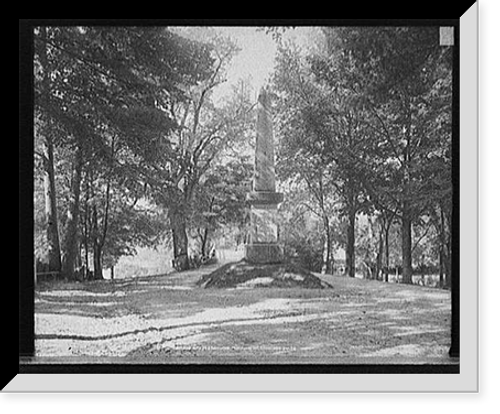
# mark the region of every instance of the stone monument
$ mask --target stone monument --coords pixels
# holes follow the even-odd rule
[[[258,97],[257,108],[256,139],[253,188],[247,195],[247,202],[250,206],[250,226],[245,249],[245,258],[247,262],[265,264],[279,263],[283,261],[283,247],[279,244],[278,235],[277,210],[278,204],[283,201],[283,194],[276,192],[274,149],[270,95],[262,88]]]
[[[279,242],[277,206],[283,201],[283,194],[276,192],[273,133],[270,100],[270,96],[265,89],[261,89],[258,99],[256,131],[255,165],[253,185],[252,191],[248,192],[246,201],[250,209],[250,222],[244,259],[237,262],[226,263],[209,274],[204,275],[198,280],[197,285],[204,288],[314,288],[321,289],[330,287],[330,285],[296,263],[284,260],[283,246]]]

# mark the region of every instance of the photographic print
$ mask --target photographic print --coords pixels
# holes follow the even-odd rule
[[[32,24],[32,76],[33,272],[33,349],[24,362],[32,369],[117,371],[179,373],[341,373],[460,373],[457,297],[459,293],[458,242],[458,26],[452,23],[398,24],[204,24],[182,23],[44,24]]]

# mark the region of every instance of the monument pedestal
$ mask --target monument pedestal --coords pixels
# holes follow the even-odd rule
[[[248,238],[248,243],[245,247],[245,260],[251,263],[265,264],[267,263],[272,264],[281,263],[284,258],[283,246],[278,243],[278,219],[277,204],[283,200],[283,194],[275,192],[259,192],[255,191],[247,194],[247,202],[250,206],[250,224]]]
[[[267,244],[262,243],[262,244],[250,244],[245,246],[245,260],[251,263],[266,264],[277,264],[283,262],[284,256],[283,246],[277,243]]]
[[[283,200],[283,194],[276,192],[274,160],[274,149],[270,99],[266,91],[262,89],[258,98],[256,133],[255,164],[253,191],[247,195],[247,202],[250,206],[250,225],[245,252],[246,262],[262,264],[271,264],[282,263],[284,256],[282,246],[278,244],[278,232],[277,207]]]

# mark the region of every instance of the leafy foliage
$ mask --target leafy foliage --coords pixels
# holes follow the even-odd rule
[[[347,234],[342,243],[346,250],[350,276],[354,273],[354,246],[360,255],[380,264],[383,244],[391,224],[400,225],[404,281],[411,281],[411,258],[419,249],[412,248],[412,232],[419,244],[422,224],[439,205],[451,205],[451,50],[438,45],[438,27],[342,27],[323,29],[325,47],[303,53],[293,46],[281,44],[274,82],[277,93],[280,131],[279,171],[283,179],[300,182],[316,203],[310,207],[323,222],[324,234],[331,234],[331,218],[337,214],[346,225]],[[378,230],[362,233],[359,241],[355,244],[355,216],[361,213],[383,217],[386,224]],[[305,235],[302,242],[317,245],[312,249],[318,251],[319,241],[311,242]],[[447,226],[435,224],[442,230]]]
[[[179,127],[168,108],[172,104],[190,100],[185,88],[203,81],[212,74],[212,59],[209,46],[183,38],[159,27],[95,27],[44,27],[35,29],[35,107],[37,123],[35,148],[43,149],[44,141],[54,143],[56,162],[63,165],[57,170],[58,204],[63,213],[58,216],[69,218],[62,221],[64,237],[63,252],[69,272],[77,267],[79,238],[86,247],[92,241],[95,267],[102,263],[102,253],[112,257],[128,252],[133,244],[152,236],[149,226],[144,225],[146,216],[137,208],[139,200],[146,196],[146,187],[163,178],[153,174],[159,155],[171,146],[172,135]],[[90,248],[85,247],[86,256]]]
[[[242,80],[222,102],[213,101],[214,90],[225,81],[227,69],[239,48],[212,28],[111,27],[36,27],[34,65],[35,85],[35,220],[37,255],[60,258],[51,262],[72,278],[79,268],[93,269],[93,277],[101,278],[102,268],[112,266],[120,256],[132,253],[137,246],[150,246],[169,239],[176,268],[183,270],[191,266],[190,255],[210,256],[217,238],[229,231],[244,239],[246,213],[244,200],[252,174],[254,107],[251,87]],[[374,269],[377,276],[391,264],[403,267],[404,281],[411,281],[412,257],[422,269],[427,261],[449,275],[451,251],[451,107],[452,85],[451,48],[438,46],[437,27],[324,27],[321,40],[314,48],[299,48],[285,40],[291,28],[264,28],[278,43],[276,66],[272,79],[274,124],[277,141],[277,172],[286,196],[281,208],[280,238],[285,242],[288,254],[312,271],[333,272],[334,253],[339,246],[346,251],[347,273],[353,277],[358,266]]]

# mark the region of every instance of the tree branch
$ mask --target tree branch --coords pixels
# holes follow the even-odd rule
[[[411,252],[413,255],[413,253],[420,242],[428,233],[431,227],[432,227],[431,223],[429,223],[425,231],[419,238],[416,242],[414,242]]]
[[[114,80],[119,83],[125,84],[128,86],[133,86],[133,83],[125,80],[125,79],[114,76],[112,73],[102,69],[98,67],[99,61],[91,60],[75,52],[62,47],[47,39],[43,39],[38,37],[35,39],[50,45],[54,48],[76,59],[82,63],[90,68],[106,77]]]
[[[322,218],[322,216],[321,212],[316,211],[314,208],[305,202],[304,201],[299,203],[299,206],[303,206],[304,207],[311,212],[317,216],[317,217]]]
[[[48,160],[47,156],[41,152],[40,152],[36,150],[34,150],[34,155],[39,157],[45,165],[45,163],[49,161]]]

